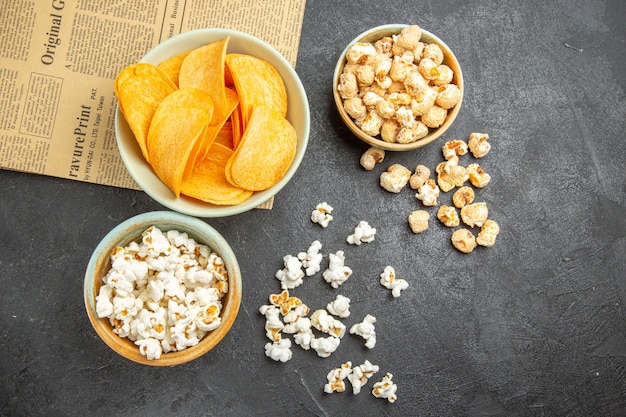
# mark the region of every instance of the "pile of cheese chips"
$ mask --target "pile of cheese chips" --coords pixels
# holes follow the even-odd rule
[[[287,119],[287,93],[282,79],[274,67],[267,62],[251,55],[227,53],[229,37],[173,57],[158,64],[138,63],[128,66],[118,74],[114,86],[120,108],[141,149],[143,155],[161,181],[178,197],[183,195],[218,205],[235,205],[247,200],[254,192],[271,188],[285,175],[295,156],[297,143],[296,131]]]

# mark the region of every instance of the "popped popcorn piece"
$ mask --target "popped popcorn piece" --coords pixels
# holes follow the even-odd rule
[[[348,115],[357,121],[359,121],[365,118],[367,114],[367,108],[360,97],[356,96],[343,101],[345,102],[343,104],[345,110]]]
[[[288,290],[284,290],[279,294],[272,294],[269,296],[269,300],[272,305],[278,307],[280,312],[283,316],[287,315],[291,310],[303,304],[301,300],[294,296],[290,296]]]
[[[342,295],[338,294],[335,300],[327,304],[326,308],[329,313],[341,318],[347,318],[350,314],[349,307],[350,309],[350,298],[346,297]]]
[[[455,156],[445,162],[438,164],[435,170],[438,174],[437,178],[437,182],[440,188],[443,192],[447,192],[456,187],[460,187],[469,179],[469,175],[465,167],[458,165],[458,157]]]
[[[468,144],[470,150],[475,158],[481,158],[485,156],[491,149],[491,145],[488,141],[490,135],[483,133],[471,133],[469,137]]]
[[[292,289],[297,287],[303,283],[303,279],[305,275],[304,271],[302,269],[302,262],[296,257],[291,255],[287,255],[283,258],[284,268],[276,272],[275,276],[281,283],[281,289]]]
[[[174,230],[164,232],[152,225],[142,233],[141,240],[113,250],[111,256],[111,268],[103,278],[103,283],[96,298],[96,310],[99,317],[109,319],[113,332],[134,342],[142,355],[151,360],[160,358],[163,353],[182,350],[195,345],[209,332],[221,325],[221,299],[228,290],[228,275],[222,259],[207,246],[199,243],[184,233]]]
[[[441,205],[437,213],[437,217],[441,223],[448,227],[455,227],[460,224],[460,220],[457,212],[454,207],[449,206],[445,205]]]
[[[443,61],[444,57],[443,51],[441,49],[439,45],[435,44],[428,44],[427,46],[426,44],[422,53],[422,59],[428,58],[434,61],[437,65],[441,65]]]
[[[310,319],[311,325],[315,328],[320,331],[336,337],[341,338],[344,336],[346,328],[344,324],[340,321],[336,319],[331,315],[329,315],[327,311],[323,309],[319,309],[312,313]]]
[[[324,392],[327,393],[340,392],[344,392],[346,387],[344,380],[352,373],[352,361],[347,361],[338,368],[332,370],[327,374],[327,378],[328,382],[324,387]]]
[[[334,208],[326,202],[323,202],[318,204],[312,212],[311,217],[311,221],[320,225],[325,228],[326,228],[333,219],[333,217],[331,214]]]
[[[366,114],[363,118],[356,118],[355,123],[363,132],[371,136],[377,136],[380,132],[381,127],[384,121],[382,117],[373,109]]]
[[[307,276],[311,276],[320,271],[321,267],[321,263],[323,256],[320,252],[322,245],[320,241],[316,239],[309,247],[306,252],[302,252],[298,253],[297,257],[301,262]]]
[[[425,166],[420,164],[416,166],[414,173],[411,176],[409,180],[409,186],[414,190],[415,190],[422,186],[427,180],[430,176],[430,169]]]
[[[351,384],[353,389],[353,394],[359,394],[362,388],[375,373],[379,371],[379,366],[373,364],[369,361],[365,360],[363,364],[360,365],[353,368],[352,371],[347,377]]]
[[[465,205],[470,204],[474,201],[475,195],[474,191],[471,187],[463,186],[456,190],[452,197],[453,204],[459,209],[464,207]]]
[[[417,189],[417,193],[415,195],[416,198],[421,201],[424,206],[435,206],[438,204],[437,199],[439,197],[440,191],[439,186],[436,184],[434,179],[428,179],[424,184]]]
[[[495,244],[496,238],[500,231],[500,226],[494,221],[489,219],[484,222],[481,229],[476,238],[476,243],[483,246],[487,247],[491,247]]]
[[[375,240],[376,228],[371,227],[367,221],[361,220],[357,225],[354,230],[354,234],[347,236],[347,243],[359,246],[362,243],[370,243]]]
[[[309,318],[303,317],[296,322],[296,331],[293,337],[295,343],[305,350],[309,350],[314,337]]]
[[[441,70],[438,63],[431,59],[422,57],[419,62],[418,67],[420,73],[425,79],[429,80],[433,80],[438,78],[441,74]]]
[[[436,86],[440,86],[452,83],[454,77],[454,73],[452,69],[448,66],[444,64],[439,64],[440,74],[436,79],[430,81]]]
[[[311,339],[310,343],[310,347],[315,350],[318,356],[324,358],[329,357],[332,353],[336,351],[340,343],[340,338],[333,336],[326,337],[316,337]]]
[[[285,327],[298,321],[308,315],[310,311],[310,309],[307,305],[303,303],[293,309],[283,316],[283,322],[286,324]],[[285,329],[282,330],[286,333],[289,332]],[[290,332],[293,333],[295,332]]]
[[[475,227],[476,226],[481,227],[488,218],[488,210],[487,206],[485,202],[479,202],[466,205],[461,210],[461,218],[464,223],[471,227]]]
[[[355,74],[351,72],[347,73],[343,72],[340,77],[340,82],[337,89],[343,99],[349,99],[355,97],[358,93],[358,86],[356,76]]]
[[[457,105],[461,98],[461,92],[458,86],[454,84],[445,84],[439,86],[437,90],[437,96],[435,104],[447,110],[452,108]]]
[[[446,142],[442,147],[442,151],[444,159],[449,160],[455,156],[459,157],[465,155],[468,151],[468,145],[462,140],[455,139]]]
[[[280,342],[282,338],[281,332],[284,327],[284,323],[280,319],[279,315],[280,311],[276,306],[272,305],[264,305],[260,307],[259,312],[266,317],[266,323],[265,325],[266,335],[271,341],[276,342]]]
[[[386,190],[393,193],[399,193],[405,186],[408,182],[411,175],[411,171],[405,167],[400,164],[392,164],[386,171],[381,174],[380,179],[380,185]]]
[[[411,229],[413,233],[418,234],[423,232],[428,229],[429,225],[430,214],[424,210],[414,210],[408,217],[408,222]]]
[[[376,343],[376,335],[374,323],[376,322],[376,318],[373,315],[367,314],[361,323],[357,323],[353,325],[350,329],[350,334],[354,334],[360,336],[365,340],[365,346],[369,349],[374,348]]]
[[[489,174],[484,171],[478,164],[470,164],[467,168],[468,177],[473,186],[478,188],[482,188],[489,184],[491,178]]]
[[[393,403],[398,399],[396,394],[397,390],[397,385],[393,383],[392,379],[393,377],[392,373],[387,373],[381,381],[374,383],[372,394],[377,398],[383,398],[388,400],[388,402]]]
[[[471,253],[476,247],[476,240],[474,236],[468,229],[463,228],[457,230],[453,233],[451,237],[451,241],[454,247],[460,251],[464,253]]]
[[[369,170],[373,169],[377,163],[381,163],[384,159],[385,155],[385,151],[381,149],[374,147],[370,147],[363,153],[360,159],[360,164],[364,169]]]
[[[328,269],[323,272],[323,277],[326,282],[330,283],[333,288],[338,288],[338,286],[342,284],[352,275],[352,271],[349,267],[345,266],[345,256],[343,251],[340,250],[335,253],[329,253],[329,264]]]
[[[413,50],[417,48],[421,38],[422,34],[421,28],[417,25],[410,25],[403,29],[397,37],[396,41],[400,47],[410,50]]]
[[[408,288],[409,285],[407,281],[403,279],[397,278],[395,270],[392,266],[386,266],[383,271],[380,275],[380,282],[383,286],[392,291],[393,298],[396,298],[400,296],[402,291]],[[374,340],[373,344],[375,344],[375,333],[374,336]]]
[[[375,47],[371,43],[365,42],[357,42],[349,47],[346,53],[346,58],[348,62],[358,64],[364,64],[370,56],[376,55],[376,51]]]
[[[390,118],[383,122],[381,129],[381,137],[385,142],[389,142],[391,143],[396,142],[396,138],[398,133],[401,128],[399,122],[394,119]]]
[[[278,342],[270,342],[266,343],[265,348],[265,353],[267,357],[269,357],[275,361],[285,362],[289,361],[292,357],[293,353],[291,349],[291,340],[287,338],[283,338]]]

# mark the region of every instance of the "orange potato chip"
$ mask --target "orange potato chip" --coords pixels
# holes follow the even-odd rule
[[[262,103],[268,106],[273,110],[283,116],[285,116],[287,111],[287,95],[283,80],[277,70],[270,64],[264,60],[250,55],[240,54],[228,54],[226,57],[226,64],[231,74],[241,102],[242,121],[245,129],[251,116],[252,110],[255,106]]]
[[[188,51],[172,57],[163,61],[156,66],[164,72],[178,88],[179,83],[178,80],[179,76],[180,68],[184,59],[192,51]]]
[[[149,155],[147,145],[147,136],[151,121],[158,106],[166,97],[177,89],[167,76],[154,65],[145,63],[136,63],[128,66],[119,73],[114,83],[114,89],[117,96],[120,109],[135,137],[145,159],[149,162]]]
[[[233,131],[232,124],[231,120],[227,120],[217,134],[213,143],[213,145],[218,144],[218,143],[234,151],[233,136]],[[203,155],[199,155],[199,158],[204,157],[206,153],[206,149]]]
[[[228,161],[233,152],[233,150],[219,143],[213,143],[205,155],[195,165],[191,175],[183,180],[181,187],[181,193],[190,197],[218,205],[231,205],[238,204],[248,199],[254,193],[233,185],[227,181],[225,174],[225,168]]]
[[[204,133],[211,120],[213,112],[213,103],[208,93],[203,90],[192,88],[182,88],[168,95],[156,109],[149,129],[147,144],[151,165],[157,175],[172,191],[178,198],[185,168],[194,146]]]
[[[230,89],[226,89],[225,99],[223,108],[218,108],[214,105],[213,115],[211,120],[200,140],[197,141],[190,154],[184,173],[184,177],[190,176],[196,161],[201,153],[210,148],[212,144],[225,122],[230,119],[230,115],[240,102],[235,91]]]
[[[221,119],[226,116],[223,112],[228,110],[225,82],[225,60],[227,48],[230,36],[222,40],[208,44],[190,51],[181,64],[179,75],[179,88],[190,87],[202,89],[209,93],[213,101],[215,108],[216,118]]]
[[[226,167],[226,176],[232,184],[248,190],[259,191],[270,188],[282,179],[295,157],[297,142],[297,135],[295,129],[284,116],[264,104],[258,104],[253,108],[248,125],[242,136],[241,141],[233,154],[230,158]]]
[[[243,133],[243,129],[241,111],[241,104],[234,109],[231,115],[232,131],[233,139],[232,137],[233,143],[233,149],[236,149],[241,139]]]

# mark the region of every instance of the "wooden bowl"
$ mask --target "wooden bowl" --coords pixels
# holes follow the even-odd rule
[[[92,255],[87,268],[84,281],[84,300],[88,317],[96,332],[105,343],[118,354],[132,361],[142,364],[154,366],[170,366],[185,363],[204,355],[219,343],[226,335],[235,321],[241,303],[242,291],[241,274],[237,260],[231,248],[225,240],[217,231],[202,220],[178,213],[166,211],[158,211],[140,214],[121,223],[107,234],[98,245]],[[156,226],[164,232],[168,230],[176,230],[186,233],[198,242],[208,246],[223,259],[228,275],[228,291],[222,300],[221,325],[209,333],[196,345],[180,351],[163,353],[159,359],[150,360],[140,354],[138,347],[130,340],[114,334],[108,318],[99,318],[96,311],[96,298],[102,284],[102,278],[111,267],[110,254],[115,247],[128,245],[132,241],[138,241],[141,237],[142,232],[151,226]]]
[[[350,130],[361,140],[372,146],[389,151],[407,151],[422,147],[434,141],[440,137],[451,127],[461,108],[464,90],[463,76],[459,62],[453,52],[443,41],[433,34],[423,29],[421,41],[429,44],[434,43],[440,46],[444,55],[443,63],[449,66],[454,72],[452,83],[457,85],[461,93],[461,98],[454,108],[449,110],[445,121],[440,127],[433,129],[429,127],[429,133],[424,137],[414,142],[406,144],[387,142],[378,137],[374,137],[363,132],[346,112],[343,106],[343,101],[338,90],[339,81],[346,62],[346,54],[350,46],[357,42],[367,42],[372,43],[387,36],[398,34],[409,25],[399,24],[390,24],[373,28],[357,36],[343,51],[337,62],[333,78],[333,92],[335,103],[341,118]]]

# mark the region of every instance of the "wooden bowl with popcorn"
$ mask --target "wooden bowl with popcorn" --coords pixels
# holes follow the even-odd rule
[[[158,211],[140,214],[121,223],[107,234],[96,247],[88,264],[84,282],[84,299],[88,317],[99,337],[113,350],[122,356],[137,363],[154,366],[170,366],[185,363],[200,357],[216,346],[226,335],[235,321],[240,306],[242,294],[241,274],[236,257],[227,242],[217,231],[202,220],[175,212]]]
[[[390,24],[373,28],[356,37],[344,50],[338,60],[333,77],[333,95],[340,116],[350,130],[361,140],[377,148],[393,151],[408,151],[427,145],[441,136],[450,128],[460,111],[464,90],[464,86],[461,68],[453,52],[440,38],[416,25]]]

